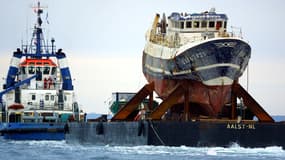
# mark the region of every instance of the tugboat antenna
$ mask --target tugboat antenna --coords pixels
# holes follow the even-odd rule
[[[45,52],[43,51],[43,47],[45,47],[45,46],[44,42],[45,43],[43,35],[42,27],[41,26],[43,22],[41,16],[41,15],[43,12],[43,8],[48,8],[46,7],[41,6],[40,2],[38,0],[37,6],[34,6],[32,7],[34,11],[37,15],[37,21],[35,26],[34,27],[34,31],[32,41],[33,44],[33,39],[36,41],[34,42],[36,46],[35,57],[41,57],[42,52]],[[31,48],[31,53],[33,49],[34,48]]]

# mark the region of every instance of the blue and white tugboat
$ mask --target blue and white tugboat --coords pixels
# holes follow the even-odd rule
[[[48,45],[48,41],[44,39],[41,15],[43,13],[43,9],[38,1],[37,6],[33,8],[37,16],[37,22],[34,27],[32,38],[29,45],[23,45],[14,52],[11,60],[10,65],[6,79],[6,84],[3,85],[3,89],[0,93],[0,99],[1,117],[2,123],[0,129],[1,133],[5,139],[24,140],[61,140],[65,139],[65,134],[68,130],[66,123],[69,121],[80,121],[80,110],[78,104],[75,99],[75,95],[73,87],[72,80],[65,53],[60,49],[57,50],[55,44],[55,40],[51,39],[51,45]]]

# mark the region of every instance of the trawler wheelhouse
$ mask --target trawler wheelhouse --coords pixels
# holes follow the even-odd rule
[[[209,11],[211,12],[206,12],[198,14],[177,13],[172,13],[168,18],[169,31],[170,30],[174,31],[187,32],[206,32],[204,31],[211,32],[226,32],[228,17],[224,14],[218,14],[213,11]]]
[[[228,18],[226,14],[219,14],[215,12],[215,9],[210,9],[212,10],[206,12],[189,14],[187,13],[180,13],[174,12],[166,19],[164,14],[159,22],[160,17],[157,13],[152,27],[147,34],[147,39],[148,39],[155,44],[163,45],[172,48],[178,48],[184,45],[189,43],[198,42],[209,39],[215,38],[228,37],[232,37],[241,38],[241,30],[240,33],[231,32],[228,32],[227,29]]]

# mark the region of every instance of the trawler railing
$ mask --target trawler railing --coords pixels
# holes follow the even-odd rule
[[[173,36],[173,38],[166,38],[165,34],[152,34],[150,40],[152,42],[161,45],[166,46],[170,48],[177,48],[187,43],[192,43],[202,41],[207,39],[211,39],[217,37],[237,37],[242,39],[242,32],[230,31],[232,32],[217,32],[212,34],[216,34],[213,36],[198,36],[186,37],[182,37],[178,35]],[[204,33],[206,33],[205,31]]]
[[[169,47],[170,48],[176,48],[180,46],[180,37],[178,36],[174,36],[173,39],[175,40],[170,40],[167,38],[166,37],[164,33],[160,33],[162,34],[151,34],[150,39],[150,41],[155,43],[158,44]]]
[[[231,31],[227,33],[231,34],[230,35],[230,37],[237,37],[242,39],[243,37],[242,35],[242,31],[241,27],[239,27],[231,26]]]

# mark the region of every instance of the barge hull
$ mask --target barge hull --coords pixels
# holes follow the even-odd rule
[[[237,123],[236,121],[220,122],[207,121],[183,122],[150,121],[141,121],[139,122],[103,122],[81,123],[69,123],[69,131],[66,135],[66,139],[67,143],[93,144],[96,145],[121,145],[125,146],[148,145],[182,146],[181,145],[196,147],[208,146],[213,147],[217,146],[220,147],[228,147],[236,143],[243,147],[257,147],[278,146],[285,147],[285,123],[273,123],[245,122]]]

